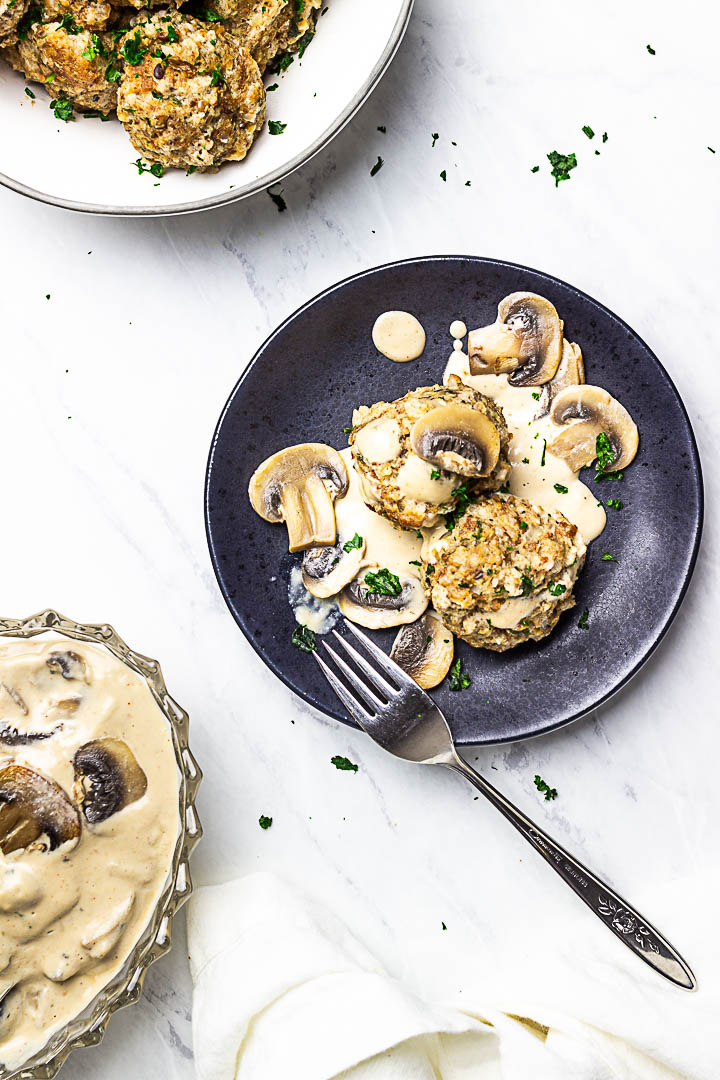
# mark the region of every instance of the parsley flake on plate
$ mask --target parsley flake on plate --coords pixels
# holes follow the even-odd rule
[[[607,500],[607,506],[615,509],[620,510],[624,508],[624,503],[620,500],[616,498],[611,498]]]
[[[259,818],[259,824],[261,829],[266,830],[271,827],[273,822],[273,818],[262,814]]]
[[[588,125],[584,125],[581,130],[582,130],[584,134],[589,138],[587,139],[594,139],[595,133],[592,128]]]
[[[585,629],[589,628],[589,610],[586,606],[578,622],[578,628]]]
[[[65,98],[58,98],[50,101],[49,107],[53,112],[56,118],[67,123],[73,120],[74,116],[73,107],[71,103]]]
[[[279,121],[272,120],[268,122],[268,128],[271,135],[280,135],[286,130],[287,124]]]
[[[618,560],[611,554],[605,551],[602,555],[602,561],[608,561],[617,562]]]
[[[357,773],[358,769],[358,765],[353,763],[345,756],[336,755],[330,759],[332,764],[340,771],[352,771]]]
[[[316,635],[313,630],[303,625],[299,624],[293,630],[291,640],[291,644],[302,652],[311,653],[317,649]]]
[[[432,133],[431,138],[432,136],[432,147],[433,149],[436,143],[439,139],[439,133]]]
[[[649,54],[654,55],[656,54],[656,51],[649,43],[646,47]]]
[[[462,691],[468,689],[471,685],[471,680],[469,676],[462,668],[462,658],[458,658],[451,666],[449,674],[449,689],[452,691]]]
[[[441,179],[446,183],[447,179],[446,170],[442,170],[440,174]]]
[[[554,486],[555,491],[560,494],[568,494],[568,487],[559,483],[555,483]]]

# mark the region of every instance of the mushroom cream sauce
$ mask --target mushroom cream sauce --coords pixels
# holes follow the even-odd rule
[[[17,764],[58,783],[70,799],[75,802],[73,756],[88,741],[109,737],[125,741],[148,780],[145,794],[98,824],[89,825],[81,813],[81,836],[49,851],[38,844],[0,856],[0,994],[13,987],[0,1008],[0,1060],[6,1068],[16,1068],[43,1047],[52,1034],[84,1010],[122,966],[148,924],[167,879],[179,830],[179,779],[169,725],[144,681],[110,653],[84,644],[58,639],[42,643],[13,641],[0,643],[0,730],[7,735],[0,743],[0,769]],[[69,679],[47,665],[48,654],[69,649],[84,662],[85,678]],[[18,735],[40,734],[41,738],[16,746]]]
[[[600,535],[606,524],[606,512],[593,494],[565,462],[551,453],[547,447],[559,430],[549,416],[539,417],[539,388],[510,386],[507,375],[470,375],[468,357],[461,344],[468,331],[463,321],[454,320],[449,328],[454,345],[442,379],[446,385],[453,374],[502,408],[511,438],[509,492],[547,510],[558,510],[577,527],[585,546]],[[432,528],[421,529],[422,540],[415,531],[398,528],[369,508],[373,498],[354,467],[350,447],[340,451],[348,471],[349,488],[345,496],[337,500],[335,507],[338,536],[345,541],[357,533],[367,542],[363,563],[387,568],[393,572],[406,571],[420,561],[423,549],[427,554],[438,531]],[[373,326],[373,341],[378,350],[390,359],[403,362],[421,355],[425,342],[425,331],[411,313],[392,311],[380,315]],[[335,597],[319,601],[303,588],[300,567],[293,567],[288,594],[297,622],[319,633],[326,633],[339,616]],[[398,476],[398,485],[415,498],[436,502],[449,497],[458,478],[432,480],[424,462],[417,461],[419,467]],[[391,460],[398,450],[398,435],[394,421],[390,420],[365,427],[355,443],[360,451],[373,461]],[[494,626],[511,628],[518,625],[537,605],[538,597],[509,599],[491,618]],[[361,445],[363,435],[369,444]]]

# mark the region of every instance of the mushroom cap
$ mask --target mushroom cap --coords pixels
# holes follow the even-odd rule
[[[380,572],[381,568],[377,565],[365,567],[342,592],[339,597],[338,603],[341,613],[355,623],[370,628],[380,629],[414,622],[426,611],[428,600],[420,580],[416,575],[405,573],[397,574],[400,590],[396,595],[389,595],[373,592],[365,581],[367,574]]]
[[[436,464],[453,473],[469,476],[488,476],[497,464],[500,452],[500,436],[496,427],[487,415],[476,409],[455,403],[437,407],[416,421],[410,433],[410,443],[416,455],[426,461]]]
[[[346,551],[344,544],[348,542],[340,537],[335,545],[316,546],[306,549],[302,561],[302,581],[306,590],[318,598],[327,598],[337,594],[356,577],[362,565],[366,546],[365,539],[361,538],[359,547],[355,546]]]
[[[639,439],[637,426],[624,406],[601,387],[584,384],[579,386],[570,386],[563,390],[554,398],[550,412],[551,419],[559,426],[569,425],[547,446],[551,453],[564,459],[574,471],[591,464],[597,456],[597,436],[605,433],[615,454],[608,468],[616,471],[625,468],[632,462],[637,452]]]
[[[421,688],[428,689],[437,686],[447,675],[453,659],[454,641],[452,632],[445,627],[438,616],[433,611],[428,611],[414,623],[405,625],[400,629],[394,641],[390,655],[393,660],[416,681]]]
[[[76,788],[79,793],[84,816],[90,824],[100,823],[143,796],[147,789],[147,778],[130,749],[124,741],[112,738],[104,738],[88,742],[78,749],[73,760]]]
[[[24,766],[10,765],[0,771],[0,849],[6,855],[14,851],[26,848],[46,838],[48,850],[53,850],[65,843],[79,838],[81,830],[80,818],[76,808],[59,785]]]
[[[548,414],[552,402],[559,392],[569,386],[584,384],[585,380],[584,363],[580,346],[563,338],[563,346],[560,363],[556,372],[550,382],[544,384],[540,400],[540,406],[534,419],[538,419]]]
[[[348,478],[345,463],[338,452],[328,445],[320,443],[305,443],[285,448],[265,460],[256,470],[249,483],[249,497],[254,510],[265,520],[271,522],[284,521],[287,525],[290,551],[304,550],[314,544],[334,544],[336,537],[334,499],[348,491]]]
[[[494,326],[472,331],[467,339],[471,374],[511,372],[508,381],[515,386],[543,385],[553,377],[560,363],[563,339],[563,325],[554,306],[542,296],[526,292],[516,292],[505,297],[498,306],[498,319]]]

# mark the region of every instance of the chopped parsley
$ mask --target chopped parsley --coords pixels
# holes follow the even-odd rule
[[[384,134],[388,131],[385,125],[380,125],[378,126],[377,127],[377,131]]]
[[[273,822],[273,818],[262,814],[259,818],[259,824],[262,830],[266,830],[271,827]]]
[[[560,494],[564,494],[568,493],[568,487],[559,483],[555,483],[554,486],[555,491]]]
[[[656,54],[656,51],[649,43],[646,47],[649,54],[654,55]]]
[[[354,537],[343,544],[343,550],[347,553],[355,549],[361,549],[363,544],[363,538],[355,531]]]
[[[451,666],[449,674],[449,689],[452,691],[462,691],[468,689],[471,685],[471,680],[468,674],[462,670],[462,659],[458,658]]]
[[[358,769],[358,765],[351,762],[347,757],[336,755],[331,758],[331,762],[339,771],[352,771],[357,773]]]
[[[305,653],[310,653],[317,650],[316,636],[315,632],[306,626],[298,624],[293,631],[291,640],[292,645]]]
[[[455,508],[444,516],[445,524],[449,531],[453,529],[458,520],[462,517],[471,503],[475,501],[475,497],[468,492],[468,488],[466,484],[460,484],[457,488],[453,489],[451,493],[456,499]]]
[[[305,51],[311,42],[314,36],[314,31],[308,30],[299,40],[297,43],[297,50],[298,56],[301,60]]]
[[[376,175],[384,165],[384,159],[380,156],[378,156],[377,160],[370,170],[370,176],[372,177]]]
[[[540,393],[538,392],[532,392],[531,396],[535,401],[539,401],[540,397]]]
[[[585,629],[589,628],[589,610],[586,606],[578,622],[578,628]]]
[[[529,458],[525,457],[522,459],[522,463],[524,464],[528,464],[530,463]]]
[[[535,584],[529,576],[524,573],[521,577],[522,592],[521,593],[522,597],[528,597],[535,588]]]
[[[545,467],[545,462],[547,445],[547,441],[545,438],[543,441],[543,449],[540,463],[541,467]]]
[[[93,60],[98,56],[105,58],[109,55],[102,41],[97,33],[92,32],[90,36],[90,42],[82,53],[82,57],[89,61]]]
[[[113,83],[118,81],[121,77],[121,73],[112,60],[106,68],[104,75],[104,80]]]
[[[141,158],[137,158],[133,163],[138,170],[138,174],[149,173],[159,179],[163,176],[164,172],[163,166],[159,163],[155,163],[148,166],[143,163]]]
[[[266,87],[266,93],[276,91],[279,87],[278,82]]]
[[[176,42],[179,38],[178,32],[175,27],[171,23],[167,27],[167,38],[168,42],[172,43]]]
[[[522,520],[518,523],[522,532],[527,531],[528,527],[528,523],[526,521]]]
[[[432,136],[432,147],[433,149],[436,143],[439,139],[439,133],[432,133],[431,138]]]
[[[566,586],[561,583],[549,583],[548,586],[548,591],[551,595],[555,596],[559,596],[563,595],[566,591]]]
[[[212,71],[211,86],[224,85],[226,81],[225,77],[220,68],[216,65]],[[280,134],[284,129],[286,125],[277,125],[276,122],[270,121],[269,124],[270,134]],[[273,130],[273,124],[279,127],[279,130]]]
[[[614,479],[621,480],[623,476],[622,471],[609,471],[617,455],[606,433],[600,432],[596,438],[596,445],[595,482],[605,479]]]
[[[536,173],[539,171],[540,167],[539,165],[536,165],[531,168],[531,173]]]
[[[198,14],[198,16],[201,20],[212,23],[223,23],[224,19],[212,8],[208,8],[201,10]]]
[[[393,596],[399,596],[402,591],[402,587],[400,583],[399,577],[391,572],[387,568],[383,568],[375,572],[369,570],[364,577],[364,583],[370,592],[380,595]]]
[[[53,112],[56,118],[65,122],[70,122],[74,117],[73,106],[66,98],[58,98],[50,101],[50,108]]]
[[[355,427],[351,426],[347,426],[343,428],[343,433],[348,434],[353,432],[354,428]]]
[[[602,561],[608,561],[617,562],[618,560],[611,554],[605,551],[602,555]]]
[[[588,139],[594,139],[595,133],[592,128],[588,125],[584,125],[582,128],[583,133],[587,136]]]
[[[606,505],[611,508],[619,510],[623,509],[624,503],[620,500],[616,498],[609,498]]]
[[[440,174],[440,177],[445,183],[447,180],[446,170],[442,170]]]
[[[551,787],[542,779],[540,775],[536,774],[534,778],[534,783],[539,792],[544,792],[546,801],[554,800],[557,796],[557,790]]]
[[[435,468],[431,470],[430,477],[432,480],[436,480],[440,479],[441,473],[439,469]]]
[[[35,100],[35,95],[33,91],[29,88],[27,86],[24,91],[27,97],[33,100]]]
[[[608,141],[608,133],[606,132],[604,132],[602,136],[602,142],[605,143]]]
[[[551,174],[555,181],[556,189],[560,182],[569,179],[571,170],[577,166],[577,161],[575,153],[564,155],[554,150],[546,155],[552,167]]]
[[[142,44],[141,33],[138,27],[133,35],[127,37],[121,47],[120,52],[125,61],[132,66],[139,65],[147,54],[149,50],[148,46]]]
[[[287,124],[279,121],[269,120],[268,125],[269,131],[271,135],[280,135],[285,131]],[[217,67],[215,70],[218,71]]]
[[[63,29],[70,35],[75,36],[79,34],[83,31],[84,27],[75,21],[73,14],[67,11],[61,18],[58,29]]]
[[[423,540],[423,534],[421,530],[417,528],[416,533],[416,535],[418,539]]]
[[[441,923],[442,929],[444,931],[448,930],[447,929],[447,927],[443,920]]]

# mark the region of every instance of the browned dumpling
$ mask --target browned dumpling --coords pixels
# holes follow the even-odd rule
[[[199,170],[243,159],[265,119],[265,93],[259,69],[249,52],[222,24],[204,22],[179,13],[156,15],[127,33],[119,46],[125,66],[118,88],[118,115],[136,149],[151,162]]]
[[[5,52],[6,57],[13,67],[23,72],[29,80],[46,84],[46,89],[55,99],[65,99],[72,104],[87,109],[107,113],[116,107],[116,83],[108,78],[110,61],[114,48],[112,35],[83,28],[69,18],[60,21],[34,24],[27,33],[27,37]]]

